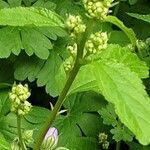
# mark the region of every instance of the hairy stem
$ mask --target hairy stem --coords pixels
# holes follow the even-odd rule
[[[17,115],[17,127],[19,139],[19,142],[22,150],[26,150],[25,146],[22,139],[21,125],[21,116]]]
[[[78,46],[78,50],[76,60],[73,68],[69,75],[69,76],[61,93],[60,94],[60,95],[55,105],[53,110],[49,115],[46,122],[45,123],[43,127],[39,133],[37,139],[37,140],[34,146],[33,150],[39,150],[45,136],[49,128],[52,124],[56,117],[63,103],[70,88],[81,66],[80,61],[83,57],[83,52],[86,41],[89,35],[90,34],[93,27],[93,20],[89,20],[89,25],[86,30],[84,34],[82,35],[81,40],[79,40],[77,44]]]
[[[116,143],[116,150],[120,150],[121,141],[120,141]]]

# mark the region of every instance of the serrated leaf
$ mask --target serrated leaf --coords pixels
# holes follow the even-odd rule
[[[140,78],[148,78],[149,76],[149,69],[144,61],[141,61],[135,53],[131,52],[130,48],[128,47],[122,47],[118,45],[112,44],[114,45],[109,45],[107,49],[100,54],[100,57],[103,59],[113,60],[120,63],[124,63],[123,64],[131,69],[131,71],[136,72]]]
[[[103,123],[109,125],[116,126],[117,124],[117,119],[116,121],[117,117],[117,116],[115,112],[113,106],[112,108],[112,104],[109,104],[105,107],[107,108],[103,108],[97,112],[101,115],[101,116],[103,119]]]
[[[94,62],[90,64],[85,66],[81,69],[70,90],[70,93],[73,93],[79,91],[93,90],[102,94],[106,99],[107,100],[114,104],[115,108],[115,110],[121,121],[123,123],[133,132],[141,144],[146,145],[150,143],[149,137],[150,133],[150,127],[149,129],[150,123],[149,117],[150,115],[150,100],[146,92],[141,80],[139,79],[137,75],[128,68],[121,64],[120,63],[100,61],[101,62]],[[89,86],[87,88],[87,85],[91,85]],[[81,81],[83,82],[78,82]]]
[[[136,36],[134,32],[131,28],[127,28],[123,23],[123,22],[118,19],[117,17],[113,16],[107,16],[106,20],[104,21],[109,22],[119,27],[127,36],[130,40],[134,47],[136,44],[136,39],[137,41]]]
[[[60,16],[53,12],[44,8],[25,7],[16,7],[14,8],[5,8],[0,10],[0,17],[1,15],[0,21],[0,25],[18,26],[59,26],[64,27],[63,22]]]
[[[44,61],[35,57],[21,57],[16,65],[16,69],[14,74],[16,79],[19,80],[25,80],[27,77],[29,80],[30,81],[35,81],[33,80],[37,79],[37,84],[38,86],[42,86],[46,85],[46,92],[55,97],[56,96],[59,94],[61,89],[59,88],[59,84],[56,84],[56,82],[62,82],[62,78],[56,79],[56,76],[59,71],[60,66],[61,68],[62,60],[58,54],[53,49],[49,57],[46,61]],[[57,80],[59,81],[56,81]]]
[[[0,31],[0,36],[1,34],[0,39],[0,58],[6,58],[10,56],[11,52],[15,54],[16,55],[18,55],[20,52],[22,48],[22,43],[21,43],[19,31],[15,28],[7,27],[3,27],[5,28],[1,28]]]
[[[127,13],[129,16],[142,20],[146,22],[150,23],[150,14],[146,15],[139,14],[135,13]]]
[[[150,123],[149,119],[150,113],[150,100],[148,97],[140,79],[138,78],[136,74],[131,72],[129,69],[120,64],[108,63],[95,63],[94,66],[96,70],[95,71],[96,80],[97,80],[100,92],[105,96],[105,98],[114,104],[116,112],[120,119],[136,136],[136,137],[140,142],[141,143],[145,145],[149,143],[150,143],[149,139],[150,127],[149,129]]]
[[[133,139],[133,136],[131,132],[125,127],[124,128],[118,127],[116,127],[110,130],[110,131],[113,135],[113,139],[118,142],[122,140],[125,141],[129,141],[130,143]]]
[[[59,27],[50,27],[38,28],[32,27],[34,28],[28,27],[5,27],[0,29],[0,58],[5,58],[9,57],[11,53],[17,55],[22,51],[20,50],[25,49],[25,52],[30,56],[34,54],[38,56],[39,58],[43,59],[47,59],[49,55],[50,51],[50,48],[51,50],[53,46],[50,40],[50,39],[55,40],[56,40],[58,36],[61,37],[66,35],[65,31]]]
[[[52,44],[50,40],[45,36],[37,30],[33,28],[24,28],[21,30],[22,44],[26,52],[29,56],[33,55],[34,52],[39,58],[43,59],[47,59],[49,55],[49,49],[52,49]]]

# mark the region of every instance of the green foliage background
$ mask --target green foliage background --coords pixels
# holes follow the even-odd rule
[[[92,32],[95,32],[100,30],[108,32],[110,36],[108,48],[100,55],[92,56],[92,62],[90,61],[81,67],[78,74],[69,91],[65,102],[62,108],[67,110],[66,114],[59,115],[53,125],[58,128],[60,136],[58,146],[64,146],[72,150],[99,150],[101,146],[98,141],[98,134],[104,132],[108,134],[110,144],[114,146],[114,141],[119,141],[124,140],[131,150],[138,149],[143,149],[143,146],[150,144],[150,110],[149,87],[150,45],[149,39],[150,37],[150,2],[141,0],[126,0],[121,1],[117,13],[115,7],[113,10],[117,17],[113,17],[113,12],[103,24],[97,22]],[[66,80],[66,75],[63,66],[63,62],[69,55],[65,47],[70,41],[64,22],[66,18],[66,14],[69,13],[83,16],[86,23],[88,21],[83,8],[78,0],[0,0],[0,80],[0,148],[5,149],[10,149],[10,144],[17,134],[16,128],[15,115],[10,112],[10,107],[8,93],[10,90],[10,86],[15,80],[23,82],[28,82],[32,89],[32,93],[37,95],[35,92],[38,87],[45,89],[37,96],[42,102],[48,105],[50,101],[54,104],[62,89]],[[35,139],[38,131],[46,120],[50,110],[42,107],[34,106],[31,112],[22,119],[22,129],[33,129]],[[142,46],[137,46],[136,39],[142,40]],[[36,96],[29,100],[36,104]],[[144,146],[145,149],[149,149],[149,146]],[[110,103],[114,104],[109,108]],[[135,51],[131,48],[135,46]],[[134,136],[134,142],[131,142]]]

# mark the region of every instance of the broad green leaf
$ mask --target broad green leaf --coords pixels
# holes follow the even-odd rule
[[[11,143],[7,142],[3,135],[0,133],[0,149],[3,150],[10,150],[11,149],[10,144]]]
[[[114,45],[109,45],[107,49],[100,54],[100,57],[103,59],[113,60],[115,61],[123,64],[131,69],[131,71],[136,72],[140,78],[148,78],[149,76],[149,69],[144,61],[141,61],[135,53],[131,52],[131,51],[129,47],[122,47],[118,45],[112,44]]]
[[[117,26],[123,31],[124,31],[124,32],[128,37],[133,45],[134,47],[136,44],[136,39],[137,41],[136,36],[134,32],[131,28],[128,28],[124,25],[122,21],[120,21],[117,17],[113,16],[108,16],[105,21],[108,22],[109,22]]]
[[[56,51],[52,50],[49,57],[46,61],[39,59],[35,57],[20,57],[20,58],[17,63],[15,69],[16,67],[15,74],[14,72],[16,80],[21,80],[21,81],[26,79],[27,78],[30,80],[28,81],[33,81],[37,79],[37,84],[38,86],[42,86],[46,85],[46,89],[47,93],[48,93],[53,96],[58,96],[58,93],[59,95],[61,89],[58,87],[61,85],[55,83],[58,82],[62,82],[62,78],[56,78],[57,73],[59,72],[59,68],[60,68],[62,63],[62,59],[60,57],[57,53]],[[58,81],[55,80],[59,79],[58,80]]]
[[[76,149],[81,150],[83,149],[82,144],[85,142],[87,146],[83,146],[85,150],[91,150],[93,145],[93,149],[97,150],[98,148],[98,144],[96,139],[99,132],[103,132],[103,128],[102,121],[98,115],[94,113],[106,104],[103,97],[93,92],[85,92],[83,93],[75,94],[68,97],[65,102],[64,107],[67,111],[67,115],[59,117],[58,117],[54,123],[54,126],[59,129],[58,130],[60,135],[59,138],[59,146],[64,146],[70,149]],[[83,132],[86,137],[82,137]]]
[[[150,143],[149,136],[150,130],[149,125],[150,127],[150,122],[149,118],[150,114],[150,100],[147,95],[145,91],[141,81],[137,76],[135,73],[133,73],[127,68],[120,64],[108,63],[96,63],[92,65],[95,69],[95,76],[98,83],[98,86],[101,94],[105,96],[106,99],[114,104],[116,112],[122,122],[134,133],[141,144],[145,145]]]
[[[93,90],[102,94],[106,99],[107,100],[114,104],[115,108],[115,110],[121,121],[123,123],[133,132],[141,144],[146,145],[150,143],[149,137],[150,135],[150,127],[149,129],[150,123],[149,117],[150,115],[150,100],[146,92],[141,80],[138,78],[137,74],[133,72],[128,68],[124,65],[116,62],[106,61],[102,61],[98,62],[94,62],[92,63],[82,67],[70,90],[68,94],[70,94],[79,91]]]
[[[62,20],[60,16],[53,12],[44,8],[25,7],[24,7],[17,7],[13,8],[5,8],[0,10],[0,25],[3,25],[16,26],[14,27],[19,26],[59,26],[63,27],[64,25]]]

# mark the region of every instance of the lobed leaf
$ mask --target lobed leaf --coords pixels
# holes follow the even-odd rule
[[[0,25],[19,26],[59,26],[64,27],[63,21],[62,20],[60,16],[53,12],[45,8],[41,8],[27,7],[17,7],[13,8],[4,8],[0,10]]]
[[[8,58],[10,55],[12,53],[18,56],[22,49],[24,49],[26,53],[30,56],[34,54],[38,56],[39,58],[43,59],[47,59],[49,55],[50,51],[50,48],[51,50],[53,46],[50,40],[50,39],[55,40],[56,40],[58,36],[61,37],[65,36],[65,31],[59,27],[46,27],[42,28],[30,27],[4,27],[0,29],[0,58]]]
[[[14,74],[16,79],[21,81],[26,79],[27,77],[31,82],[37,79],[37,84],[38,86],[42,86],[46,85],[46,92],[53,96],[58,96],[58,95],[60,91],[59,85],[60,87],[60,82],[62,82],[62,78],[57,78],[56,80],[56,76],[62,63],[62,60],[58,54],[53,49],[49,57],[46,61],[39,59],[35,57],[20,57],[16,64],[16,69]],[[56,84],[56,82],[59,82],[59,84]]]

